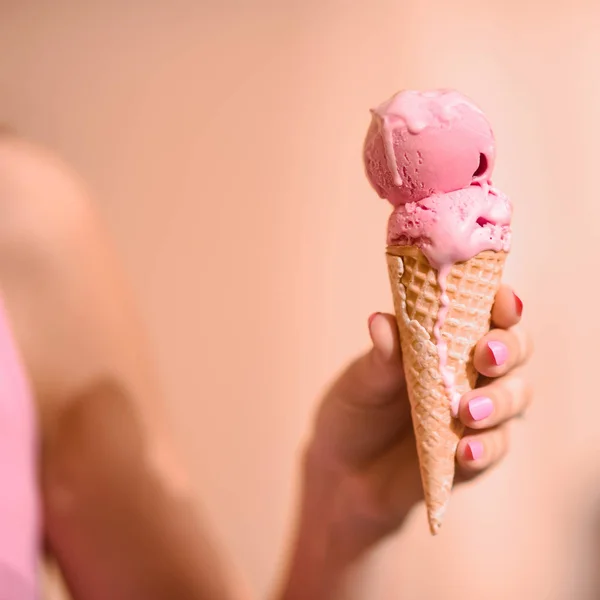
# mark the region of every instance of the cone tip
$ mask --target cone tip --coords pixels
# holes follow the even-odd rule
[[[441,507],[428,507],[427,514],[430,531],[432,536],[436,536],[440,531],[441,529],[445,511],[445,506]]]
[[[440,521],[436,519],[430,519],[429,522],[430,531],[432,536],[436,536],[439,532],[441,528],[441,524],[442,525]]]

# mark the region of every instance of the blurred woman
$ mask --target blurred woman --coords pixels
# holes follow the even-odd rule
[[[7,134],[0,138],[0,280],[3,302],[0,308],[1,455],[0,536],[0,599],[24,600],[36,597],[37,554],[41,540],[56,562],[74,600],[246,599],[250,596],[194,507],[196,503],[189,479],[170,436],[152,363],[115,259],[83,185],[67,167],[49,153]],[[367,322],[374,347],[348,367],[322,401],[302,464],[303,484],[297,526],[288,564],[273,596],[278,600],[331,600],[352,598],[348,584],[370,549],[399,528],[414,505],[421,500],[421,487],[402,369],[398,335],[393,317],[375,312]],[[498,294],[493,316],[495,327],[476,347],[475,363],[487,384],[462,398],[460,417],[469,429],[456,454],[460,481],[469,480],[498,462],[507,450],[507,422],[524,411],[532,395],[516,369],[528,359],[531,348],[517,326],[523,305],[506,286]],[[502,365],[495,365],[486,345],[492,339],[504,345],[509,359]],[[39,505],[43,507],[43,525],[39,524]]]

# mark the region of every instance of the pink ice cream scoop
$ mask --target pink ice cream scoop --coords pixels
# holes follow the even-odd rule
[[[454,263],[465,261],[486,250],[507,252],[510,246],[512,206],[507,197],[492,187],[491,177],[495,160],[495,141],[491,127],[482,111],[470,100],[456,91],[442,90],[420,92],[409,90],[398,93],[372,111],[372,120],[364,144],[364,160],[367,177],[379,196],[390,201],[394,208],[388,224],[388,245],[414,245],[421,249],[430,262],[443,276]]]
[[[422,92],[409,90],[400,92],[376,108],[371,110],[372,122],[367,134],[364,146],[364,160],[368,179],[380,197],[387,199],[395,206],[437,194],[450,192],[467,187],[473,183],[488,183],[495,162],[495,145],[492,129],[482,111],[469,99],[455,91],[439,90]]]
[[[509,252],[511,237],[510,223],[512,214],[512,208],[508,197],[498,190],[487,186],[472,185],[466,188],[443,194],[435,194],[421,200],[400,205],[391,214],[388,224],[387,245],[412,246],[419,247],[427,257],[429,262],[434,268],[444,271],[454,263],[463,262],[486,250]]]

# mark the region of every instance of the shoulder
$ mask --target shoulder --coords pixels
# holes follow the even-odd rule
[[[60,242],[80,243],[85,240],[84,230],[96,226],[88,191],[81,178],[60,158],[46,149],[27,141],[11,135],[0,135],[0,260],[6,259],[11,252],[24,251],[29,256],[37,250],[41,251],[40,258],[46,261],[51,260],[56,256],[56,244]]]
[[[108,239],[94,209],[86,186],[74,170],[50,151],[15,137],[0,136],[0,290],[17,345],[42,413],[52,409],[70,395],[87,386],[120,378],[128,380],[117,384],[129,385],[132,378],[129,356],[139,354],[140,340],[132,330],[134,322],[128,296]]]

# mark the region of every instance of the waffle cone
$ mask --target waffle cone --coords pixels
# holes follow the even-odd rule
[[[431,533],[435,535],[439,531],[452,488],[454,478],[456,449],[463,432],[463,425],[452,416],[450,396],[442,378],[438,353],[433,331],[438,318],[441,291],[438,282],[437,273],[420,250],[413,246],[387,246],[387,261],[401,343],[406,378],[425,500]],[[449,299],[449,308],[440,332],[447,345],[446,369],[454,374],[454,388],[460,396],[475,386],[477,375],[472,363],[473,349],[480,338],[489,330],[492,306],[499,286],[506,256],[504,252],[485,251],[466,262],[455,264],[448,275],[446,292]]]

